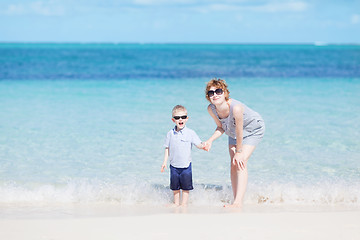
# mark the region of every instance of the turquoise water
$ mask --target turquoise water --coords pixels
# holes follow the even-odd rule
[[[106,52],[109,46],[66,46],[59,49],[53,46],[2,45],[0,51],[11,52],[24,51],[19,55],[0,58],[7,66],[2,65],[0,75],[0,200],[0,204],[67,203],[112,203],[124,205],[162,205],[171,201],[171,192],[169,188],[169,172],[159,173],[163,158],[163,144],[167,131],[172,128],[171,109],[175,104],[184,104],[188,109],[188,126],[196,131],[202,140],[206,140],[214,131],[215,125],[206,110],[208,104],[204,96],[205,83],[213,76],[212,72],[240,68],[244,69],[243,63],[249,64],[257,75],[249,76],[242,70],[230,72],[225,78],[229,85],[231,97],[243,102],[263,116],[267,128],[265,137],[249,161],[249,182],[244,204],[346,205],[359,207],[360,203],[360,100],[359,47],[339,46],[325,48],[327,54],[339,56],[325,64],[317,60],[324,50],[309,46],[254,46],[246,48],[248,56],[261,55],[260,60],[271,59],[266,64],[240,59],[230,64],[204,58],[204,48],[207,55],[227,54],[230,59],[237,59],[233,50],[242,47],[214,46],[149,46],[152,53],[159,51],[151,65],[164,64],[155,69],[145,68],[143,60],[127,62],[125,57]],[[227,150],[227,137],[223,136],[215,142],[210,153],[193,149],[193,173],[195,189],[191,194],[191,205],[216,206],[231,201],[229,166],[230,162]],[[137,60],[149,53],[147,46],[132,46],[125,49]],[[68,49],[74,49],[84,55],[105,54],[102,59],[73,59],[76,53],[67,59]],[[309,66],[297,69],[293,67],[299,60],[292,60],[304,50]],[[276,52],[287,51],[289,66],[283,66],[284,60],[276,58]],[[183,62],[187,57],[185,53],[190,48],[193,56],[200,57],[196,63]],[[46,64],[49,56],[56,55],[58,59]],[[356,56],[345,63],[338,60],[350,56]],[[172,56],[172,60],[166,65],[166,55]],[[298,71],[296,77],[290,76],[292,71]],[[55,64],[61,69],[48,69]],[[105,68],[96,67],[101,61]],[[190,72],[191,66],[200,71]],[[92,69],[88,74],[85,69]],[[307,52],[308,47],[313,53]]]

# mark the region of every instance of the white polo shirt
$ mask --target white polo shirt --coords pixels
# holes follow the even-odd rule
[[[192,129],[185,127],[181,130],[177,132],[176,127],[167,133],[167,134],[164,146],[169,149],[169,161],[171,166],[178,168],[187,168],[190,164],[192,160],[191,157],[191,150],[193,145],[197,146],[197,145],[201,144],[201,141],[197,134]]]

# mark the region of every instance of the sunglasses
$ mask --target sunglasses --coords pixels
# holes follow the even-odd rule
[[[172,117],[176,120],[179,120],[180,118],[183,119],[187,119],[188,116],[186,115],[182,115],[184,116],[174,116]]]
[[[221,89],[217,89],[214,91],[215,90],[210,90],[207,92],[208,96],[209,97],[213,97],[216,92],[216,95],[222,95],[223,94],[223,90]]]

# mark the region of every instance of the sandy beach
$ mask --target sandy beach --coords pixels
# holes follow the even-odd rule
[[[191,209],[185,210],[181,209],[168,211],[156,211],[148,209],[147,213],[124,214],[120,216],[93,216],[63,217],[49,217],[4,218],[0,219],[0,239],[23,240],[35,240],[46,239],[50,240],[113,239],[232,239],[323,239],[331,240],[340,239],[360,239],[360,211],[251,211],[239,212],[225,211],[219,208],[211,211],[195,211]]]

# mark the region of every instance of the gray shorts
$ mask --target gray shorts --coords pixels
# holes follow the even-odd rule
[[[260,127],[255,129],[248,135],[243,138],[242,144],[245,145],[249,145],[256,146],[260,143],[263,138],[265,131],[265,125],[263,121],[262,120],[258,120],[257,123],[258,123]],[[236,138],[233,138],[229,136],[228,139],[229,146],[230,145],[236,145]]]

